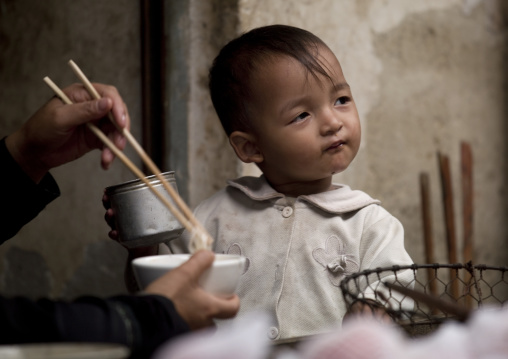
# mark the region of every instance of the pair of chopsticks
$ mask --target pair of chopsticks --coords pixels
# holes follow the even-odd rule
[[[133,162],[129,160],[99,128],[93,124],[88,122],[86,125],[134,174],[142,180],[163,203],[191,235],[190,248],[191,252],[203,248],[210,249],[213,239],[193,215],[191,211],[175,190],[161,174],[161,172],[132,135],[128,129],[119,127],[115,121],[111,112],[109,112],[108,117],[118,130],[123,134],[147,167],[156,177],[161,182],[173,201],[178,207],[176,207],[164,196],[146,179],[146,175],[140,170],[136,166]],[[100,95],[78,66],[70,59],[69,65],[93,98],[100,99]],[[48,85],[65,104],[72,104],[72,102],[68,97],[48,76],[43,79]]]

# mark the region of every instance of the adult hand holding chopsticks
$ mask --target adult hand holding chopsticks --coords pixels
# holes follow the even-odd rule
[[[162,177],[161,171],[149,157],[127,128],[122,128],[116,123],[111,111],[108,115],[110,120],[117,129],[133,147],[144,163],[150,170],[161,182],[164,188],[169,194],[171,198],[175,203],[174,205],[156,189],[147,179],[145,174],[130,160],[122,153],[121,149],[114,145],[98,127],[88,122],[87,126],[129,169],[147,185],[150,189],[163,203],[176,218],[191,234],[191,238],[189,244],[189,248],[192,253],[200,249],[211,249],[213,239],[207,231],[196,219],[186,204],[171,185]],[[92,97],[99,100],[102,96],[77,65],[74,61],[70,60],[69,65],[82,82],[84,86]],[[64,103],[69,104],[74,103],[48,76],[43,79],[48,85]]]
[[[57,98],[53,98],[41,108],[19,129],[6,138],[6,145],[9,151],[14,158],[35,183],[39,182],[50,169],[74,160],[94,149],[102,149],[101,164],[104,169],[108,169],[114,158],[113,153],[86,127],[85,123],[92,122],[102,130],[113,142],[118,148],[123,149],[126,143],[125,139],[106,116],[111,111],[114,119],[120,128],[130,128],[130,120],[126,106],[115,87],[102,84],[93,84],[101,95],[102,99],[94,99],[81,84],[75,84],[63,89],[64,93],[75,103],[70,105],[64,104]]]

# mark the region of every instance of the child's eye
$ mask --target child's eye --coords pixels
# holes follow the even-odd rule
[[[305,112],[303,112],[292,120],[291,123],[299,122],[303,120],[309,116],[309,113]]]
[[[344,105],[348,103],[351,99],[347,96],[342,96],[338,98],[335,103],[335,106]]]

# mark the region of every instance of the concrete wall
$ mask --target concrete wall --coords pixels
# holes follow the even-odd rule
[[[169,69],[167,79],[169,98],[168,114],[169,130],[167,136],[170,149],[169,162],[166,167],[175,170],[180,193],[188,202],[192,208],[224,186],[226,178],[236,178],[240,170],[240,164],[231,148],[216,116],[208,92],[208,70],[213,59],[224,44],[236,36],[239,30],[238,9],[237,0],[187,0],[167,3],[166,7],[167,31],[169,38],[168,63]]]
[[[474,220],[476,261],[496,265],[507,264],[506,185],[506,92],[507,6],[504,0],[431,0],[427,1],[331,0],[309,1],[227,0],[171,2],[173,20],[168,26],[168,66],[173,70],[164,81],[169,84],[168,99],[171,127],[171,166],[178,170],[179,183],[190,205],[194,206],[223,186],[226,179],[247,173],[257,173],[255,168],[243,166],[237,161],[223,134],[207,94],[207,70],[219,48],[239,33],[261,25],[281,23],[303,27],[321,37],[337,55],[353,91],[362,118],[363,142],[360,154],[348,170],[336,178],[381,200],[386,208],[401,220],[405,227],[407,248],[416,262],[423,263],[423,239],[418,178],[421,171],[429,172],[432,192],[432,211],[437,262],[446,262],[445,232],[437,160],[437,151],[449,155],[452,168],[458,240],[461,239],[459,148],[461,140],[471,142],[474,159]],[[73,58],[93,80],[115,84],[128,104],[133,123],[133,133],[139,139],[140,97],[139,2],[123,0],[61,1],[0,0],[0,132],[4,135],[12,131],[52,95],[41,79],[47,75],[62,86],[77,81],[66,63]],[[33,296],[73,297],[83,293],[106,295],[124,291],[122,275],[126,251],[108,239],[101,201],[103,187],[133,178],[119,162],[108,172],[101,171],[97,152],[52,172],[61,186],[62,196],[14,238],[0,247],[0,292],[4,294],[27,294]]]

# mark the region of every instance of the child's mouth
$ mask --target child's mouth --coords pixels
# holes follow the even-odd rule
[[[345,144],[345,142],[343,141],[339,141],[332,143],[327,149],[326,147],[326,151],[341,149]]]

